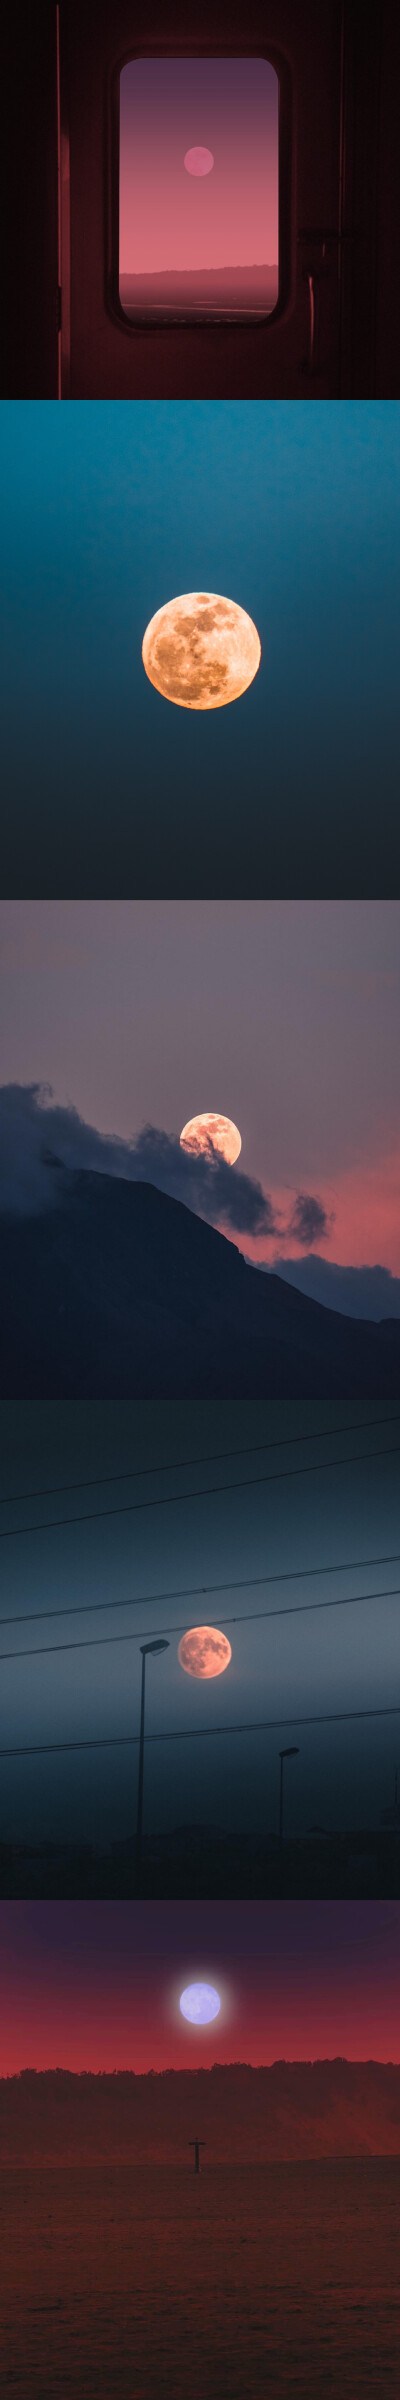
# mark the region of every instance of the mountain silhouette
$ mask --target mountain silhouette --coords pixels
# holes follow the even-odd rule
[[[120,274],[120,300],[125,313],[134,315],[140,310],[172,313],[238,315],[267,315],[277,304],[279,278],[277,264],[266,264],[194,269],[171,269],[152,272]]]
[[[252,2067],[246,2064],[214,2065],[209,2069],[155,2072],[73,2073],[60,2069],[36,2072],[30,2069],[0,2081],[0,2165],[63,2163],[98,2159],[119,2162],[187,2164],[189,2135],[196,2132],[206,2144],[205,2158],[211,2165],[225,2160],[240,2162],[398,2154],[400,2150],[400,2067],[371,2060],[355,2063],[339,2058],[310,2062],[278,2061],[270,2067]]]
[[[386,1398],[398,1395],[400,1363],[400,1321],[367,1322],[346,1317],[311,1300],[274,1273],[266,1276],[247,1264],[234,1244],[186,1207],[150,1184],[85,1171],[55,1170],[54,1204],[35,1217],[3,1217],[0,1280],[0,1389],[2,1397],[153,1397]]]

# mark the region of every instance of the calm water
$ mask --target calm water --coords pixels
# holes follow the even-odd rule
[[[22,2400],[63,2400],[120,2395],[123,2400],[224,2400],[250,2400],[295,2393],[307,2400],[380,2395],[398,2400],[400,2385],[400,2159],[205,2170],[198,2181],[187,2169],[108,2167],[0,2171],[1,2390]]]

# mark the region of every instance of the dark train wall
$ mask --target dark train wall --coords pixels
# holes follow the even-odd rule
[[[304,381],[304,396],[379,397],[400,396],[400,334],[397,292],[400,201],[398,115],[400,76],[400,10],[393,0],[344,0],[347,71],[343,131],[343,159],[346,201],[342,250],[342,299],[340,372],[336,386]],[[58,388],[58,326],[57,78],[56,9],[53,0],[19,9],[16,0],[9,0],[2,43],[9,233],[4,292],[3,397],[56,397]],[[218,346],[219,369],[213,386],[209,381],[209,360],[217,356],[213,328],[197,329],[194,363],[186,370],[192,331],[179,352],[164,328],[158,350],[138,350],[137,381],[126,382],[129,349],[122,337],[114,385],[106,368],[107,310],[93,309],[90,380],[71,381],[72,396],[160,396],[280,397],[280,366],[269,380],[252,330],[241,327],[239,345]],[[252,0],[242,9],[237,0],[214,0],[208,38],[204,1],[194,0],[190,18],[201,25],[201,46],[257,47],[279,23],[279,0],[271,7]],[[115,13],[111,1],[61,0],[61,42],[77,84],[80,56],[86,76],[91,43],[96,45],[96,75],[108,44]],[[146,0],[146,42],[155,48],[187,46],[188,0]],[[104,238],[107,128],[104,118],[103,197],[96,210],[89,195],[86,219],[82,226],[82,270],[95,285]],[[304,0],[301,19],[307,73],[312,77],[315,0]],[[116,12],[126,25],[127,49],[135,44],[135,26],[140,22],[139,47],[143,45],[143,9],[126,6]],[[318,0],[321,23],[333,16],[329,0]],[[290,363],[282,372],[282,395],[291,393]],[[282,23],[290,22],[290,0],[282,0]],[[337,27],[339,44],[343,9],[338,0]],[[80,276],[76,248],[72,275]]]
[[[17,0],[9,0],[4,13],[1,43],[4,119],[4,151],[7,162],[7,218],[8,236],[4,267],[3,395],[12,398],[51,398],[57,395],[57,367],[58,351],[57,314],[58,252],[56,11],[51,0],[41,0],[41,6],[18,7]]]

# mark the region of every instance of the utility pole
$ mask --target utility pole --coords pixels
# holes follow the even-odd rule
[[[204,2142],[196,2138],[187,2144],[188,2146],[193,2148],[195,2153],[194,2160],[194,2171],[197,2176],[200,2172],[200,2149],[206,2146]]]
[[[141,1844],[143,1820],[143,1787],[144,1765],[144,1734],[145,1712],[145,1665],[147,1656],[164,1651],[170,1646],[167,1640],[160,1639],[141,1645],[142,1665],[141,1690],[141,1705],[139,1751],[138,1787],[137,1808],[137,1842]]]
[[[296,1755],[299,1755],[299,1750],[297,1745],[283,1750],[279,1752],[280,1760],[280,1791],[279,1814],[279,1839],[282,1843],[283,1835],[283,1763],[286,1758],[291,1758]]]

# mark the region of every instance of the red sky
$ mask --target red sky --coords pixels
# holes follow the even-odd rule
[[[242,2059],[254,2065],[287,2059],[341,2056],[400,2061],[400,1903],[388,1903],[72,1903],[13,1902],[0,1904],[0,2075],[15,2073],[24,2066],[99,2070],[125,2067],[143,2071]],[[184,2025],[179,2010],[179,1990],[197,1974],[215,1983],[222,1996],[221,2019],[200,2035]]]

